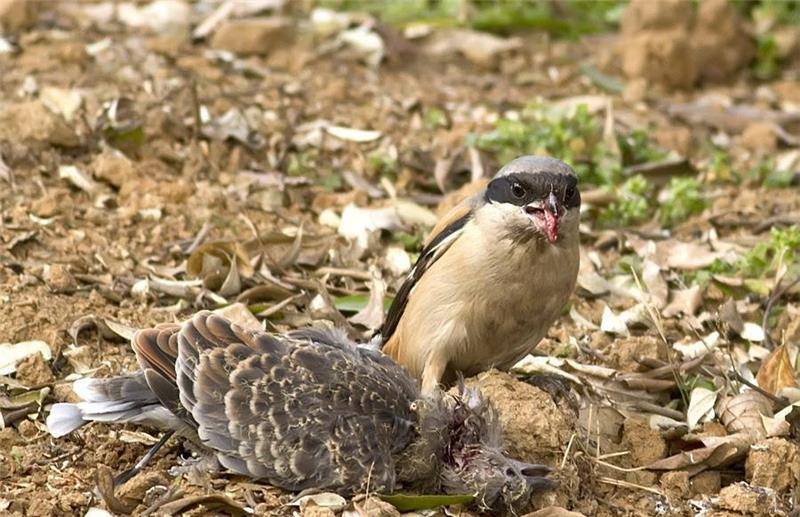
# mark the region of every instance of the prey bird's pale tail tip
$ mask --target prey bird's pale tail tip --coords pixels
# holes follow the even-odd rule
[[[69,403],[57,403],[52,406],[49,414],[46,420],[46,424],[48,431],[53,437],[58,438],[66,436],[87,422],[83,419],[83,415],[77,404]]]

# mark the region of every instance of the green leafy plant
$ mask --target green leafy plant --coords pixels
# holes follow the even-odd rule
[[[589,112],[585,105],[580,105],[573,110],[553,109],[540,104],[534,104],[522,110],[518,118],[500,118],[492,131],[478,135],[473,134],[468,137],[468,143],[496,155],[498,161],[505,162],[524,154],[531,154],[555,156],[573,166],[582,181],[598,185],[613,185],[621,180],[622,165],[617,154],[602,141],[602,129],[597,121]]]
[[[660,219],[663,225],[671,226],[680,222],[695,214],[702,212],[706,206],[706,201],[701,192],[701,184],[699,180],[695,178],[682,178],[676,177],[671,179],[670,183],[663,193],[663,199],[660,206]]]
[[[780,59],[778,47],[774,35],[770,34],[765,34],[757,37],[757,46],[756,57],[753,66],[753,71],[756,77],[762,80],[767,80],[776,77],[780,69]]]
[[[445,112],[437,108],[429,108],[424,110],[422,118],[425,127],[431,130],[449,126],[449,121]]]
[[[785,265],[791,274],[800,274],[800,227],[795,225],[784,229],[776,228],[771,229],[770,239],[757,245],[749,252],[742,256],[735,266],[737,270],[747,277],[752,278],[758,278],[774,273],[781,264]]]
[[[322,0],[320,5],[339,10],[356,10],[370,12],[386,23],[400,26],[421,22],[439,26],[457,26],[503,34],[526,29],[544,30],[554,35],[564,37],[576,37],[580,35],[612,30],[619,22],[625,3],[617,0],[600,2],[589,0],[567,0],[558,3],[533,0],[500,1],[486,0]]]
[[[662,160],[667,157],[668,153],[652,144],[646,131],[637,128],[626,135],[619,135],[617,139],[622,157],[622,161],[624,165],[631,165],[645,163]]]
[[[753,168],[752,175],[756,177],[765,187],[774,188],[786,188],[791,186],[795,173],[791,170],[779,170],[776,166],[774,160],[768,159],[761,162]]]
[[[617,192],[617,199],[599,214],[598,222],[601,226],[609,228],[629,226],[646,220],[651,214],[649,199],[652,193],[653,187],[643,176],[637,175],[626,180]]]
[[[711,151],[711,155],[706,168],[708,172],[707,177],[708,180],[725,182],[734,181],[738,181],[741,179],[734,173],[730,156],[726,151],[712,146]]]
[[[376,176],[385,176],[391,179],[396,178],[398,170],[398,162],[396,158],[385,152],[376,151],[368,155],[367,162],[370,169]]]

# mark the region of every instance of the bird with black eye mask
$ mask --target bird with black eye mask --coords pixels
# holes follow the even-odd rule
[[[576,174],[567,164],[553,158],[524,156],[505,164],[482,191],[453,208],[434,228],[417,262],[396,295],[381,332],[382,349],[422,382],[423,392],[429,392],[440,384],[451,385],[460,373],[469,376],[491,368],[507,369],[533,350],[559,315],[575,286],[579,264],[579,226],[580,196]]]

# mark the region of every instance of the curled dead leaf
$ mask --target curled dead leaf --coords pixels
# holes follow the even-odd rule
[[[214,312],[222,316],[248,330],[261,331],[263,328],[260,322],[252,313],[244,303],[235,303],[216,310]]]
[[[793,367],[785,345],[781,345],[774,349],[761,365],[756,377],[759,387],[772,394],[777,395],[784,387],[798,387],[797,374]]]
[[[214,241],[203,244],[193,251],[187,260],[186,267],[187,274],[192,277],[201,278],[205,284],[207,279],[217,278],[221,279],[219,285],[211,286],[206,284],[207,288],[214,290],[220,288],[224,282],[230,275],[232,261],[235,261],[237,274],[247,279],[253,275],[254,270],[245,247],[237,242],[225,241]]]
[[[691,476],[708,469],[726,465],[744,457],[750,446],[754,441],[752,437],[746,433],[738,433],[733,435],[718,437],[708,437],[700,438],[705,447],[682,452],[656,461],[646,467],[651,470],[686,470]]]
[[[386,284],[379,276],[376,271],[373,271],[373,278],[370,285],[370,295],[369,300],[366,306],[356,314],[348,319],[352,322],[363,326],[371,330],[375,330],[380,327],[384,319],[384,298],[386,290]]]
[[[208,512],[214,514],[218,512],[224,514],[234,516],[242,516],[248,513],[241,505],[224,495],[217,493],[198,496],[188,496],[178,500],[170,502],[161,506],[158,510],[158,514],[171,516],[183,514],[194,508],[201,506]]]
[[[737,433],[742,432],[751,434],[757,440],[765,437],[766,433],[762,420],[762,416],[772,417],[773,413],[770,401],[760,393],[750,390],[740,394],[721,398],[716,408],[720,421],[730,433]]]
[[[660,310],[666,306],[668,300],[669,290],[666,282],[661,274],[661,268],[654,262],[650,260],[643,261],[642,279],[650,295],[650,299],[655,308]]]
[[[687,423],[690,430],[696,427],[702,420],[711,420],[714,416],[714,409],[717,396],[716,392],[703,387],[696,387],[691,393],[689,404],[687,411]]]
[[[42,341],[36,340],[34,341],[27,341],[14,344],[6,343],[0,345],[0,375],[6,375],[15,372],[18,364],[25,359],[36,354],[41,354],[44,360],[50,360],[53,356],[49,345]]]
[[[110,468],[104,465],[99,465],[95,473],[96,488],[98,492],[108,508],[114,513],[127,514],[131,513],[135,506],[128,506],[117,498],[114,492],[114,478]]]

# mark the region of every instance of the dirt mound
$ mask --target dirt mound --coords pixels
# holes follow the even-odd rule
[[[681,0],[658,1],[634,0],[628,5],[623,18],[619,49],[622,61],[622,70],[629,79],[644,79],[651,83],[673,88],[688,88],[699,81],[720,82],[730,80],[736,73],[750,62],[755,54],[755,44],[742,18],[727,0],[708,0],[701,2],[696,12],[692,3]]]

